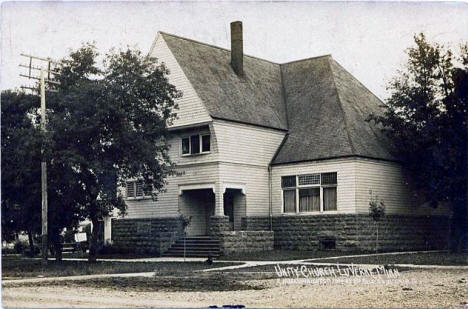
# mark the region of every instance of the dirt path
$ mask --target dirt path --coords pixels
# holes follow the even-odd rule
[[[468,273],[452,270],[415,270],[401,273],[400,281],[390,281],[384,285],[353,285],[329,284],[325,285],[307,284],[282,284],[275,280],[254,281],[268,288],[260,290],[217,292],[164,292],[160,291],[150,292],[119,291],[114,289],[58,286],[26,287],[2,287],[3,306],[12,307],[149,307],[154,306],[177,307],[205,307],[209,305],[238,304],[243,304],[249,307],[424,307],[453,307],[460,308],[463,302],[468,302]]]

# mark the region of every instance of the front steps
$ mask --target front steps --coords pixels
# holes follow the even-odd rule
[[[163,256],[170,257],[184,257],[184,242],[185,244],[185,257],[207,257],[210,255],[213,257],[219,257],[221,252],[220,245],[220,241],[209,236],[195,236],[191,237],[187,237],[178,239],[169,249],[168,251],[163,254]]]

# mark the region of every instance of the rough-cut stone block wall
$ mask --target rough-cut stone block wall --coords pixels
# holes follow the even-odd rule
[[[274,231],[230,231],[228,232],[221,232],[218,236],[220,240],[221,249],[224,254],[247,252],[266,251],[273,250],[274,246]]]
[[[160,254],[166,251],[177,239],[183,235],[183,229],[181,220],[177,217],[172,217],[168,218],[156,218],[134,219],[112,219],[112,246],[118,250],[131,252],[144,253],[151,253]]]
[[[241,221],[241,229],[244,230],[254,230],[258,231],[265,230],[270,230],[270,218],[268,217],[262,217],[251,216],[247,217],[243,217]]]
[[[310,250],[319,249],[321,239],[335,239],[336,249],[347,251],[360,250],[370,251],[375,250],[376,240],[376,224],[369,215],[359,214],[324,214],[317,215],[273,216],[273,226],[275,247],[283,249],[302,250]],[[448,218],[440,216],[423,217],[396,215],[387,215],[378,223],[379,229],[379,236],[378,247],[380,251],[441,249],[446,247],[448,234]],[[255,230],[264,229],[269,223],[269,217],[247,217],[243,219],[244,227],[248,230]]]
[[[232,230],[231,229],[231,227],[228,216],[211,216],[209,220],[209,224],[210,235],[216,237],[218,237],[221,233]]]

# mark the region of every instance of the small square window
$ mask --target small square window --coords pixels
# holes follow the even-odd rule
[[[199,135],[194,135],[190,137],[191,148],[191,152],[192,154],[196,154],[200,153],[200,140]]]
[[[190,142],[189,138],[183,138],[182,141],[182,154],[189,154],[190,152]]]
[[[281,180],[282,188],[295,187],[296,185],[296,176],[284,176],[280,178],[282,179]]]
[[[202,138],[202,152],[210,152],[210,135],[203,135]]]
[[[337,173],[335,172],[331,172],[333,173],[322,173],[321,176],[321,184],[324,185],[337,184]]]

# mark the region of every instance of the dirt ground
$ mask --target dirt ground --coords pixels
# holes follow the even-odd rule
[[[159,291],[149,292],[137,292],[130,290],[119,290],[111,288],[105,288],[97,289],[92,287],[59,285],[51,286],[25,286],[13,287],[3,286],[2,291],[2,302],[4,307],[152,307],[156,306],[173,307],[206,307],[210,305],[241,304],[251,307],[411,307],[448,307],[461,308],[464,303],[468,301],[468,275],[467,271],[449,270],[417,270],[401,272],[398,279],[386,280],[384,284],[371,284],[331,283],[323,285],[308,283],[296,284],[280,282],[276,279],[272,280],[266,280],[248,281],[249,285],[257,285],[265,288],[257,290],[220,291],[170,292]]]

